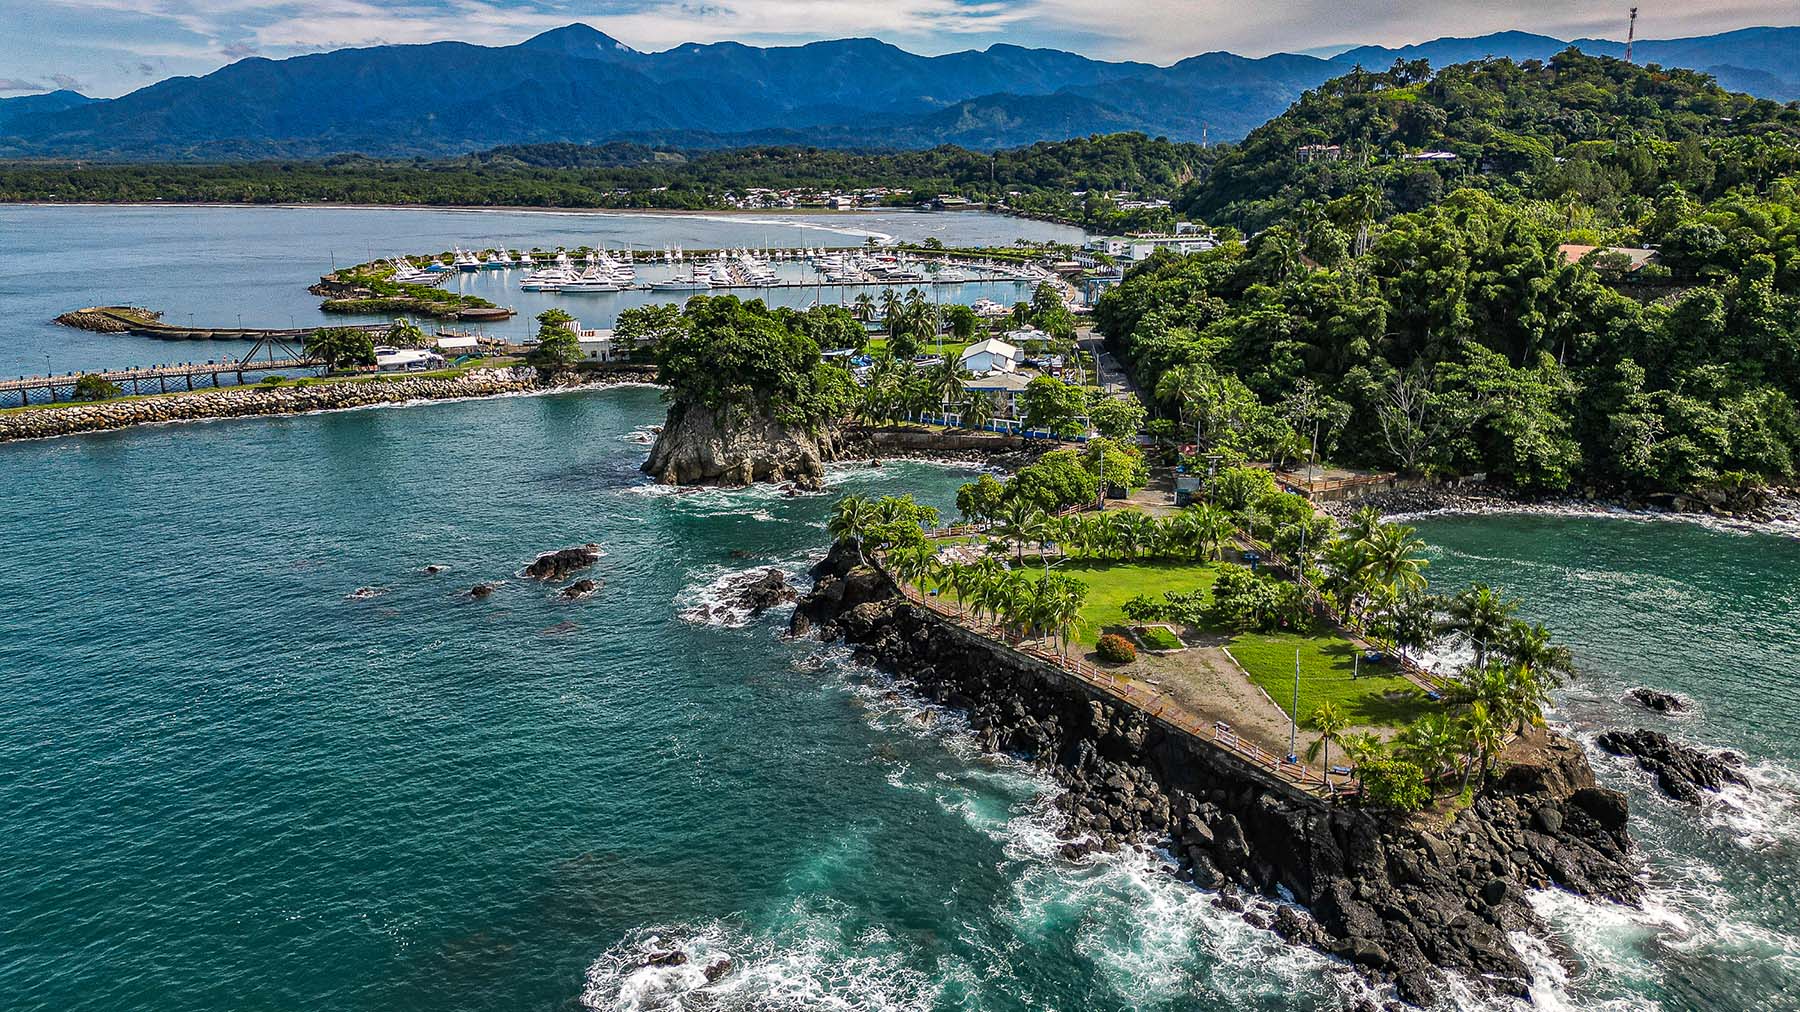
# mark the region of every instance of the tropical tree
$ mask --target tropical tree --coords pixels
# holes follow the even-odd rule
[[[962,364],[958,358],[946,355],[939,364],[931,368],[926,379],[934,401],[938,404],[940,411],[948,411],[950,407],[963,399],[964,390],[963,381],[973,376]]]
[[[1022,562],[1024,545],[1029,542],[1041,542],[1047,530],[1047,517],[1043,510],[1019,498],[1015,498],[1007,504],[1000,518],[998,533],[1005,539],[1013,542],[1016,547],[1018,560]]]
[[[313,331],[305,340],[304,347],[307,355],[322,362],[328,372],[352,366],[366,366],[375,364],[374,341],[367,332],[357,328],[322,328]]]
[[[1485,668],[1489,650],[1500,645],[1500,640],[1511,628],[1512,615],[1517,611],[1518,602],[1504,599],[1499,592],[1486,584],[1477,582],[1451,599],[1447,606],[1446,630],[1459,635],[1473,645],[1475,652],[1475,667]]]
[[[1385,524],[1378,527],[1364,543],[1367,563],[1375,579],[1398,592],[1422,590],[1427,583],[1423,572],[1430,562],[1422,556],[1425,545],[1413,528],[1399,525]]]
[[[423,329],[410,319],[402,317],[394,320],[390,325],[385,337],[387,344],[396,347],[423,347],[429,343]]]
[[[827,531],[836,543],[859,540],[867,527],[877,521],[874,503],[865,496],[851,494],[840,498],[835,505],[827,521]]]
[[[1326,784],[1330,784],[1330,743],[1351,724],[1349,719],[1336,704],[1328,701],[1319,705],[1308,718],[1308,726],[1319,733],[1319,737],[1308,748],[1306,757],[1309,762],[1319,757],[1322,750]]]
[[[1529,668],[1536,678],[1558,685],[1562,679],[1573,672],[1573,655],[1567,647],[1554,643],[1550,631],[1542,625],[1514,620],[1502,642],[1501,650],[1508,659],[1515,663]]]
[[[1461,790],[1468,789],[1472,773],[1478,769],[1485,780],[1493,756],[1499,751],[1505,735],[1505,724],[1494,717],[1483,702],[1475,701],[1459,721],[1464,740],[1465,756],[1472,761],[1465,769]]]
[[[1398,750],[1434,777],[1455,764],[1463,753],[1463,741],[1461,732],[1454,718],[1446,712],[1431,712],[1403,728],[1396,738]]]
[[[992,397],[984,392],[976,391],[967,391],[962,400],[959,413],[962,428],[983,429],[995,416],[995,407]]]
[[[857,295],[852,303],[852,312],[857,320],[866,323],[875,318],[876,314],[875,300],[868,292],[862,292]]]

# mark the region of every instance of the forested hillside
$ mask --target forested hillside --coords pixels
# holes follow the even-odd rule
[[[1628,197],[1651,198],[1667,183],[1705,199],[1782,172],[1800,171],[1800,108],[1724,91],[1703,73],[1643,67],[1569,50],[1546,62],[1494,60],[1447,67],[1434,73],[1424,61],[1399,62],[1379,73],[1356,70],[1306,93],[1288,111],[1255,130],[1219,164],[1220,170],[1185,193],[1181,208],[1210,222],[1254,230],[1280,218],[1299,201],[1373,196],[1392,211],[1417,211],[1458,186],[1480,186],[1508,200],[1524,197],[1578,202],[1609,212]],[[1341,156],[1301,160],[1302,147],[1338,145]],[[1441,151],[1455,158],[1423,162],[1406,156]]]
[[[1800,111],[1718,91],[1703,78],[1566,54],[1545,65],[1490,63],[1449,68],[1427,81],[1415,67],[1350,78],[1314,93],[1223,161],[1188,201],[1220,218],[1266,227],[1252,239],[1186,258],[1162,255],[1135,269],[1096,308],[1100,327],[1162,409],[1223,456],[1299,457],[1316,429],[1326,458],[1414,473],[1488,474],[1530,489],[1601,487],[1690,492],[1737,503],[1764,483],[1793,484],[1800,445]],[[1457,151],[1465,167],[1439,172],[1384,157],[1420,147]],[[1370,159],[1296,165],[1294,146],[1342,142]],[[1655,247],[1646,265],[1603,250],[1571,260],[1558,246]]]
[[[448,160],[392,162],[350,157],[318,162],[258,162],[221,165],[150,165],[0,164],[0,200],[135,201],[281,203],[330,202],[441,205],[704,208],[723,206],[723,195],[753,188],[835,190],[894,189],[893,203],[910,205],[945,193],[1008,203],[1020,210],[1076,221],[1104,231],[1169,225],[1169,211],[1124,213],[1099,193],[1125,191],[1171,199],[1218,155],[1220,151],[1133,133],[1050,142],[989,154],[947,146],[924,151],[864,152],[795,147],[766,147],[696,151],[631,144],[510,146]],[[1079,191],[1096,191],[1092,199],[1071,196]]]

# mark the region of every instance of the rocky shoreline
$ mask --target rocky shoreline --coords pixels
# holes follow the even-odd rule
[[[1448,514],[1515,514],[1670,517],[1712,521],[1749,530],[1781,525],[1800,528],[1800,491],[1773,488],[1762,506],[1731,509],[1722,504],[1672,493],[1633,497],[1534,496],[1501,486],[1477,482],[1401,489],[1379,489],[1352,498],[1320,504],[1325,512],[1342,521],[1361,508],[1372,506],[1385,516]]]
[[[1525,898],[1532,889],[1559,887],[1585,897],[1635,903],[1641,894],[1623,795],[1597,786],[1581,746],[1558,736],[1535,734],[1514,757],[1514,763],[1456,816],[1403,817],[1323,803],[1231,755],[1174,730],[1050,666],[981,638],[914,606],[850,547],[840,546],[812,570],[815,586],[797,605],[790,632],[850,643],[858,659],[891,672],[925,698],[965,711],[984,748],[1031,758],[1050,771],[1065,791],[1055,802],[1065,818],[1063,855],[1075,861],[1095,850],[1160,845],[1179,860],[1181,878],[1220,893],[1214,904],[1242,912],[1245,894],[1291,900],[1271,922],[1250,911],[1245,919],[1346,961],[1411,1005],[1426,1005],[1440,992],[1440,974],[1455,973],[1475,987],[1525,996],[1531,973],[1507,937],[1514,930],[1543,936],[1547,929]]]
[[[453,378],[396,377],[365,381],[274,387],[254,386],[230,387],[140,399],[54,405],[0,414],[0,442],[53,437],[126,428],[138,425],[245,417],[287,415],[420,401],[460,399],[641,382],[639,377],[569,373],[547,378],[531,367],[477,369]]]

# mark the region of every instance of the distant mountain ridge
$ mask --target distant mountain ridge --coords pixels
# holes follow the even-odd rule
[[[1237,139],[1285,109],[1299,94],[1357,65],[1383,69],[1397,58],[1429,60],[1434,67],[1490,56],[1542,60],[1572,43],[1519,31],[1401,47],[1360,46],[1329,60],[1283,53],[1255,59],[1215,51],[1168,66],[1096,60],[1065,51],[1004,45],[926,58],[867,37],[765,49],[731,42],[683,45],[660,53],[642,53],[587,25],[574,24],[504,48],[454,42],[341,50],[280,60],[247,58],[200,78],[171,78],[113,100],[89,100],[70,92],[0,100],[0,157],[75,157],[132,160],[223,160],[361,153],[383,157],[446,156],[507,144],[630,140],[727,146],[746,143],[800,143],[838,147],[922,148],[947,143],[987,150],[1129,129],[1188,141]],[[1754,28],[1701,38],[1639,41],[1635,59],[1712,72],[1728,88],[1785,101],[1800,97],[1800,28]],[[1624,46],[1607,40],[1580,40],[1573,44],[1594,55],[1621,55]]]

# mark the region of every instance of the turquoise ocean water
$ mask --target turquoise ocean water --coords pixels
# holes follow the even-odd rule
[[[1161,874],[1154,854],[1072,866],[1056,859],[1046,781],[1018,764],[977,755],[954,716],[911,703],[825,646],[779,639],[785,616],[711,618],[708,603],[731,574],[772,564],[797,574],[822,547],[829,496],[787,498],[769,490],[665,495],[636,473],[662,406],[653,390],[625,389],[131,430],[0,448],[0,1008],[53,1010],[988,1009],[1335,1009],[1354,993],[1340,968],[1247,926]],[[1541,897],[1574,974],[1540,953],[1544,1008],[1800,1010],[1800,708],[1800,540],[1663,521],[1554,517],[1421,518],[1440,587],[1481,579],[1503,585],[1575,647],[1584,676],[1561,695],[1554,717],[1580,737],[1635,723],[1745,754],[1756,784],[1691,814],[1659,800],[1632,768],[1596,758],[1602,780],[1631,794],[1652,901],[1639,913]],[[0,295],[16,326],[0,339],[0,374],[187,357],[194,351],[34,323],[75,305],[134,300],[195,312],[241,294],[272,324],[313,304],[302,288],[341,245],[407,248],[556,233],[591,242],[596,219],[419,212],[210,209],[0,208],[0,231],[15,239]],[[912,492],[945,507],[966,470],[905,462],[832,469],[832,492]],[[514,574],[539,550],[598,541],[600,593],[576,603]],[[1032,234],[1032,224],[977,215],[861,219],[875,231],[953,227],[966,242]],[[1618,697],[1636,683],[1688,693],[1699,713],[1672,721],[1627,708]],[[642,968],[642,954],[675,944],[732,969],[710,986],[698,967]],[[682,221],[697,239],[758,244],[747,222]],[[508,581],[485,603],[461,593],[488,578]]]
[[[746,622],[702,617],[721,577],[767,564],[797,572],[820,547],[829,496],[787,498],[769,490],[666,495],[640,479],[642,427],[661,418],[654,390],[627,389],[160,428],[0,447],[4,692],[0,721],[0,811],[7,812],[0,876],[0,992],[18,1009],[613,1009],[699,1007],[753,1009],[1319,1009],[1343,1007],[1342,972],[1251,928],[1134,855],[1075,868],[1056,860],[1044,782],[1022,766],[976,755],[954,717],[897,699],[830,648],[780,640],[781,615]],[[1586,970],[1543,983],[1546,1002],[1572,1008],[1782,1008],[1795,965],[1794,810],[1779,781],[1798,763],[1784,736],[1796,714],[1773,690],[1793,686],[1795,542],[1669,523],[1489,517],[1424,521],[1439,579],[1494,578],[1567,633],[1592,671],[1558,711],[1580,731],[1622,717],[1616,689],[1645,680],[1691,693],[1705,707],[1681,735],[1741,747],[1772,777],[1739,814],[1712,809],[1696,820],[1649,797],[1636,773],[1603,763],[1601,775],[1634,795],[1655,897],[1647,915],[1546,899],[1544,908]],[[573,604],[514,573],[539,550],[588,541],[603,544],[600,594]],[[917,491],[943,505],[967,471],[906,462],[833,469],[833,491]],[[640,955],[673,943],[733,967],[710,987],[697,967],[642,969]],[[490,601],[465,601],[464,588],[494,577],[508,581]],[[1711,646],[1674,662],[1669,645],[1698,638]]]

